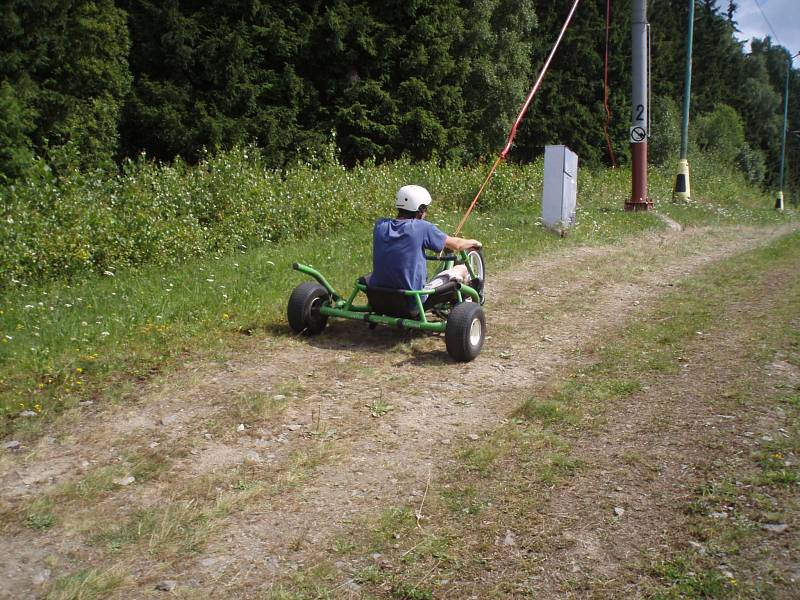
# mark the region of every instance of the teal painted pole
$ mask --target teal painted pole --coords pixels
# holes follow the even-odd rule
[[[779,169],[779,190],[776,198],[775,209],[780,210],[784,209],[783,198],[784,168],[784,164],[786,140],[788,115],[789,76],[793,59],[800,55],[800,53],[790,57],[787,62],[784,99],[784,110],[782,136],[781,153]]]
[[[693,37],[695,5],[695,0],[689,0],[689,9],[686,58],[685,63],[685,73],[683,103],[683,108],[681,138],[680,159],[687,159],[688,149],[688,133],[690,104],[692,75],[692,59]]]
[[[692,73],[692,56],[695,7],[695,0],[688,0],[689,6],[687,42],[683,103],[680,152],[675,183],[673,191],[673,201],[688,201],[690,197],[690,185],[688,155],[688,135]]]

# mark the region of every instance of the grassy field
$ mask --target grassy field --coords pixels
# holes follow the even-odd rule
[[[129,387],[190,357],[214,356],[234,348],[236,336],[282,325],[285,299],[300,279],[290,268],[292,261],[303,261],[321,269],[336,286],[347,289],[355,277],[370,270],[370,213],[378,214],[377,205],[390,204],[392,186],[409,177],[427,181],[441,201],[432,208],[432,220],[446,231],[453,231],[464,209],[454,208],[470,197],[464,183],[477,182],[481,169],[467,171],[459,188],[457,169],[402,165],[376,168],[372,179],[367,171],[321,186],[319,194],[329,194],[331,186],[352,185],[354,197],[386,196],[386,202],[372,197],[363,215],[324,234],[307,234],[254,248],[190,259],[182,263],[115,270],[65,283],[17,284],[6,288],[0,300],[0,425],[4,432],[35,433],[46,418],[86,400],[105,402],[124,396]],[[629,173],[624,170],[581,173],[578,225],[564,240],[556,238],[540,226],[541,164],[525,166],[505,166],[495,178],[484,202],[489,209],[475,213],[463,234],[480,238],[487,248],[490,269],[504,268],[520,257],[571,244],[608,244],[642,231],[663,226],[650,214],[628,214],[620,209],[628,195]],[[659,210],[686,225],[737,223],[776,223],[791,217],[774,213],[764,197],[746,196],[740,180],[730,174],[697,176],[695,202],[679,206],[668,201],[671,172],[652,171],[651,192]],[[314,172],[304,170],[302,174],[312,186]]]
[[[733,179],[708,175],[695,178],[696,201],[686,206],[669,203],[670,172],[652,172],[651,189],[658,211],[680,221],[686,232],[668,232],[656,214],[623,212],[629,180],[625,170],[581,174],[578,226],[563,239],[541,229],[537,179],[513,167],[494,190],[508,194],[472,216],[465,234],[484,240],[489,261],[491,337],[479,361],[452,366],[435,338],[337,325],[313,341],[289,336],[283,314],[290,289],[304,279],[289,267],[296,260],[312,263],[340,289],[370,268],[369,218],[326,232],[174,264],[115,270],[114,274],[14,288],[0,300],[0,372],[4,432],[22,445],[0,455],[0,531],[9,556],[0,569],[10,590],[28,590],[52,599],[144,597],[172,581],[176,597],[351,598],[414,599],[448,597],[510,598],[535,593],[547,597],[789,597],[792,553],[797,549],[798,413],[796,308],[800,299],[794,264],[800,244],[793,210],[778,215],[765,197],[751,196]],[[451,232],[462,212],[444,200],[430,218]],[[520,203],[510,200],[524,188],[528,194]],[[524,263],[527,275],[510,269]]]

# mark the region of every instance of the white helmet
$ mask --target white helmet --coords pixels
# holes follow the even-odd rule
[[[431,195],[424,187],[416,185],[407,185],[400,188],[396,195],[396,208],[412,212],[417,212],[421,206],[428,206],[432,201]]]

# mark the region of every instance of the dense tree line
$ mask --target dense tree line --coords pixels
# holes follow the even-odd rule
[[[300,0],[288,3],[265,0],[6,0],[0,12],[0,174],[6,181],[23,175],[37,155],[55,169],[105,166],[142,152],[160,160],[196,160],[203,152],[252,142],[261,149],[266,164],[278,166],[321,150],[335,136],[344,163],[401,158],[470,161],[495,153],[551,46],[571,3],[540,0]],[[745,49],[734,37],[736,12],[733,2],[724,10],[713,0],[697,0],[692,111],[694,144],[740,164],[754,182],[775,182],[783,113],[783,90],[789,52],[766,38]],[[605,33],[605,2],[584,0],[519,135],[513,159],[526,160],[539,154],[546,143],[567,143],[590,165],[607,161],[603,78]],[[675,160],[688,8],[686,0],[649,0],[649,16],[652,26],[653,158],[658,161]],[[625,161],[628,153],[627,130],[630,118],[630,0],[614,0],[610,42],[610,129],[616,153]],[[800,74],[790,71],[790,130],[800,130]],[[788,180],[800,181],[797,140],[790,133]]]

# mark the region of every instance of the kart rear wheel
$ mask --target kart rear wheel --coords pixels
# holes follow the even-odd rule
[[[448,317],[445,334],[445,339],[447,350],[451,357],[458,362],[470,362],[480,354],[485,338],[486,325],[484,311],[477,303],[469,302],[463,302],[454,306],[450,312]]]
[[[304,282],[297,286],[291,293],[287,308],[287,316],[290,327],[296,333],[304,333],[308,335],[314,335],[322,332],[327,325],[328,316],[320,314],[319,309],[325,304],[329,302],[329,295],[326,289],[316,282]]]

